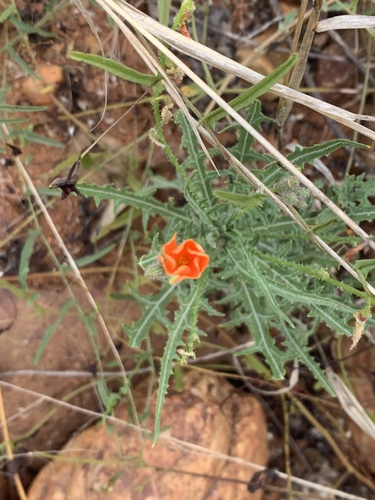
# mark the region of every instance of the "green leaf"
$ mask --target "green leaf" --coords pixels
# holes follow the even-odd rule
[[[250,254],[243,245],[243,240],[239,239],[238,238],[237,243],[238,254],[231,249],[228,249],[228,254],[232,261],[231,273],[235,272],[249,284],[254,281],[259,288],[262,294],[266,299],[271,307],[281,318],[292,326],[294,326],[291,321],[280,308],[277,302],[276,296],[272,290],[269,281],[259,270],[259,265],[255,256]]]
[[[18,65],[26,74],[34,77],[35,78],[40,79],[40,76],[36,75],[36,73],[32,70],[27,62],[16,52],[12,46],[8,44],[7,46],[6,44],[6,49],[12,61]]]
[[[25,130],[19,135],[21,136],[27,141],[45,145],[61,149],[65,147],[65,144],[59,142],[55,140],[37,133]]]
[[[25,123],[26,123],[30,120],[27,118],[8,118],[10,119],[5,118],[1,118],[1,123],[7,124],[10,125]]]
[[[8,290],[19,299],[21,300],[30,299],[30,294],[24,290],[19,288],[16,286],[6,281],[6,279],[0,279],[0,288]]]
[[[352,336],[352,329],[345,325],[342,319],[337,313],[335,314],[333,310],[314,304],[311,308],[308,317],[318,317],[322,321],[334,332],[340,335]]]
[[[35,242],[41,231],[37,230],[31,230],[31,228],[28,232],[28,236],[26,241],[23,247],[20,259],[19,270],[19,281],[23,289],[27,292],[27,276],[29,272],[29,263],[33,250]]]
[[[191,191],[195,191],[197,195],[201,198],[203,205],[207,207],[212,206],[213,202],[212,192],[206,166],[206,156],[199,146],[198,141],[187,119],[183,113],[179,111],[176,116],[175,123],[179,124],[183,131],[183,135],[181,143],[182,147],[186,148],[189,154],[183,165],[184,170],[191,169],[197,172],[194,182],[189,182]]]
[[[76,260],[76,265],[80,268],[84,267],[93,263],[100,259],[104,256],[111,252],[116,246],[116,244],[112,244],[107,247],[97,251],[90,255],[81,258]],[[71,268],[69,265],[65,265],[61,267],[65,271]]]
[[[173,323],[169,328],[167,345],[166,344],[161,362],[161,367],[159,375],[159,384],[157,396],[155,415],[155,420],[154,443],[157,439],[160,431],[162,409],[169,384],[169,379],[173,372],[173,362],[179,359],[177,352],[178,347],[185,344],[182,338],[184,331],[191,329],[191,317],[194,313],[196,309],[196,304],[202,292],[201,287],[198,283],[193,283],[191,287],[190,293],[180,305],[179,309],[175,314],[175,318]]]
[[[283,379],[285,374],[284,362],[288,360],[288,354],[282,352],[275,346],[275,341],[270,335],[268,327],[262,314],[262,309],[257,298],[254,293],[246,283],[241,283],[240,286],[241,297],[243,301],[243,305],[246,309],[247,313],[238,318],[240,322],[245,322],[256,343],[255,347],[250,349],[245,349],[235,354],[238,355],[246,355],[255,351],[260,352],[265,356],[267,364],[271,367],[272,375],[276,380]],[[228,322],[221,326],[230,325]]]
[[[0,112],[13,112],[11,113],[20,112],[35,112],[44,111],[48,109],[48,107],[46,106],[30,106],[14,105],[4,104],[0,103]]]
[[[327,283],[328,284],[337,289],[344,290],[347,292],[363,299],[367,297],[366,293],[337,280],[331,278],[329,273],[324,269],[316,267],[313,265],[304,265],[297,262],[291,262],[287,260],[253,250],[253,251],[259,258],[258,262],[262,265],[266,265],[266,269],[270,268],[265,262],[269,262],[275,265],[272,266],[274,272],[276,264],[298,272],[304,275],[309,275]],[[294,289],[296,295],[292,298],[291,302],[299,302],[296,299],[301,290],[296,287]],[[291,286],[285,289],[285,280],[280,279],[283,289],[286,293],[294,287]],[[282,275],[286,277],[290,275],[290,271],[289,274],[283,273]],[[321,297],[321,300],[326,301],[326,297]],[[312,297],[314,303],[314,294]]]
[[[50,32],[44,30],[40,28],[34,24],[29,24],[24,22],[20,19],[16,17],[12,16],[8,20],[22,33],[28,35],[33,34],[37,34],[42,37],[47,38],[55,38],[55,35],[54,35]]]
[[[269,91],[269,89],[291,70],[295,64],[298,58],[298,54],[293,54],[282,64],[271,73],[262,79],[261,81],[254,85],[231,101],[228,103],[235,111],[239,111],[249,105],[262,95]],[[206,123],[213,129],[217,121],[228,115],[226,111],[221,109],[217,109],[201,119],[200,123]]]
[[[266,198],[266,196],[260,193],[251,193],[248,195],[237,193],[226,190],[217,189],[213,191],[213,195],[217,198],[228,202],[238,206],[247,210],[258,208],[262,207]]]
[[[295,358],[304,364],[311,372],[314,376],[322,385],[330,395],[334,397],[336,394],[333,388],[324,372],[320,367],[314,358],[308,353],[308,348],[302,345],[298,338],[299,334],[296,330],[291,333],[285,324],[282,328],[282,332],[286,339],[288,344],[295,350]]]
[[[270,283],[270,287],[275,295],[278,295],[287,300],[295,307],[300,307],[305,306],[309,308],[312,307],[330,307],[331,312],[338,310],[345,311],[351,314],[355,311],[340,300],[324,296],[321,289],[317,292],[321,293],[314,293],[311,291],[306,292],[296,287],[294,289],[286,283],[285,284],[286,279],[282,284]]]
[[[69,55],[71,59],[91,65],[108,72],[120,78],[136,84],[151,86],[160,80],[160,76],[144,74],[137,71],[109,58],[103,57],[99,55],[82,53],[83,52],[72,51]]]
[[[147,336],[155,321],[158,321],[168,325],[170,323],[166,320],[167,312],[166,307],[176,293],[175,287],[169,285],[156,295],[142,296],[132,289],[132,294],[139,304],[141,304],[145,309],[139,321],[135,322],[131,325],[123,325],[124,331],[128,334],[131,347],[140,347],[141,343]]]
[[[190,207],[195,213],[199,218],[200,221],[208,227],[208,228],[212,226],[211,220],[208,214],[206,208],[197,197],[196,193],[191,189],[190,182],[191,176],[185,183],[183,191],[184,196],[188,203]]]
[[[152,191],[144,189],[136,193],[132,192],[126,188],[121,189],[117,189],[110,185],[100,186],[81,183],[78,186],[83,195],[87,197],[93,197],[97,205],[103,200],[112,200],[116,211],[120,205],[131,206],[141,210],[143,215],[143,222],[146,227],[149,216],[158,214],[164,217],[168,220],[174,219],[177,217],[179,221],[187,223],[192,219],[183,211],[174,207],[170,207],[149,196]]]
[[[105,408],[105,415],[111,415],[114,409],[118,403],[121,398],[120,394],[112,392],[109,388],[104,378],[100,378],[96,380],[96,386],[101,402]],[[105,421],[105,416],[103,420]]]
[[[171,6],[171,1],[173,0],[158,0],[158,12],[159,22],[165,26],[168,26]]]
[[[3,10],[3,11],[0,15],[0,23],[2,23],[8,19],[9,19],[12,14],[16,14],[17,13],[17,9],[15,5],[13,4],[11,4]]]
[[[72,299],[64,303],[59,312],[58,316],[53,324],[48,327],[38,349],[35,356],[34,363],[36,366],[39,362],[43,353],[49,342],[53,334],[56,330],[65,316],[65,315],[70,307],[75,304],[75,300]]]
[[[307,163],[313,163],[316,159],[321,158],[330,154],[336,150],[342,147],[353,147],[361,149],[368,149],[369,147],[367,145],[353,141],[345,139],[335,139],[321,144],[317,144],[313,146],[309,147],[296,146],[295,150],[291,153],[287,155],[287,159],[291,162],[298,167],[302,168]]]
[[[273,158],[267,154],[259,153],[253,149],[254,138],[244,128],[235,122],[231,127],[239,129],[239,135],[237,143],[228,149],[241,163],[245,164],[251,162],[255,164],[257,161],[261,161],[266,164],[272,162]],[[259,100],[255,100],[251,105],[247,113],[246,120],[256,131],[261,131],[261,124],[265,122],[274,122],[274,120],[264,115],[261,109],[261,104]]]
[[[172,28],[174,30],[176,30],[180,25],[182,19],[186,16],[186,15],[188,11],[191,15],[195,9],[194,2],[194,0],[182,0],[180,7],[173,21]]]
[[[354,266],[353,266],[355,270],[360,271],[363,275],[366,280],[368,275],[368,274],[375,269],[375,259],[360,259],[355,262]]]

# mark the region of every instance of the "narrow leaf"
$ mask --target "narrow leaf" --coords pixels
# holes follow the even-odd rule
[[[99,55],[82,53],[82,52],[73,51],[69,54],[71,59],[91,65],[108,72],[120,78],[136,84],[151,86],[160,80],[160,76],[144,74],[137,71],[109,58],[103,57]]]
[[[30,120],[27,118],[11,118],[5,119],[7,118],[1,118],[1,123],[7,124],[10,125],[25,123],[26,123]]]
[[[29,35],[32,34],[37,34],[42,37],[47,38],[54,38],[56,37],[52,33],[47,31],[40,28],[34,24],[30,23],[26,23],[17,17],[11,16],[9,20],[16,28],[18,28],[21,33]]]
[[[2,23],[9,18],[12,14],[16,14],[17,13],[17,9],[15,5],[12,4],[5,8],[1,14],[0,15],[0,23]]]
[[[27,141],[45,145],[50,146],[61,149],[65,147],[65,144],[59,142],[55,140],[37,133],[29,131],[23,131],[22,133],[22,137],[24,137]]]
[[[322,385],[331,396],[335,396],[336,394],[326,375],[314,358],[308,352],[308,348],[300,344],[302,343],[298,341],[298,332],[290,332],[286,325],[282,325],[282,332],[287,340],[288,344],[292,346],[296,353],[296,358],[302,362],[311,372],[314,376]]]
[[[76,265],[80,268],[84,267],[95,262],[112,251],[115,248],[116,244],[112,244],[107,247],[101,250],[99,250],[90,255],[81,258],[76,260]],[[71,267],[69,266],[63,266],[63,270],[65,271]]]
[[[147,197],[147,193],[150,194],[150,191],[140,191],[139,193],[135,193],[126,188],[118,189],[110,185],[100,186],[81,183],[78,186],[82,194],[88,197],[93,197],[97,205],[103,200],[114,200],[115,210],[121,205],[131,206],[140,210],[144,213],[145,219],[149,216],[158,214],[165,217],[167,219],[178,217],[179,221],[187,223],[191,220],[189,216],[180,209],[163,204],[155,199]]]
[[[336,139],[320,144],[315,144],[314,146],[308,147],[296,146],[295,150],[287,156],[288,160],[297,166],[301,168],[307,163],[313,163],[316,159],[321,158],[328,155],[338,149],[342,147],[353,147],[361,149],[368,149],[369,147],[367,145],[353,141],[345,139]]]
[[[29,262],[33,251],[34,245],[36,239],[39,235],[39,230],[28,230],[28,237],[23,247],[20,260],[19,271],[19,281],[23,289],[27,291],[27,276],[29,272]]]
[[[298,58],[298,54],[293,54],[282,64],[271,73],[263,78],[261,81],[254,85],[231,101],[228,103],[236,112],[248,106],[259,97],[269,91],[269,89],[292,69]],[[210,127],[213,129],[217,121],[228,115],[227,111],[219,109],[210,113],[201,120],[201,124],[207,122]]]
[[[28,106],[16,105],[4,104],[0,103],[0,111],[3,112],[35,112],[44,111],[49,108],[46,106]]]
[[[34,359],[34,363],[36,366],[39,362],[43,353],[45,350],[53,334],[56,330],[65,316],[68,310],[76,302],[73,300],[69,300],[60,308],[59,314],[54,323],[48,327],[38,349]]]
[[[272,309],[285,321],[293,327],[294,325],[280,308],[277,302],[276,296],[273,292],[267,279],[259,270],[259,265],[257,262],[257,258],[247,253],[242,240],[238,240],[239,248],[241,252],[240,256],[235,254],[232,249],[228,249],[228,254],[231,259],[236,272],[249,283],[254,282],[256,283],[265,297]]]
[[[260,193],[251,193],[248,195],[233,192],[226,190],[217,189],[213,191],[213,195],[219,199],[226,201],[243,208],[249,209],[262,207],[266,196]]]
[[[249,288],[246,283],[241,283],[241,296],[249,314],[242,316],[251,333],[257,345],[251,349],[246,349],[240,352],[236,353],[236,355],[252,353],[256,351],[261,353],[265,356],[267,364],[268,364],[272,372],[272,376],[277,380],[283,379],[285,373],[284,362],[289,358],[286,354],[282,352],[275,346],[275,342],[269,332],[269,328],[260,313],[258,300],[253,292]]]
[[[166,319],[167,314],[166,307],[176,292],[175,288],[172,286],[168,286],[156,295],[143,296],[139,294],[134,290],[131,290],[132,294],[137,300],[137,302],[144,306],[145,309],[139,321],[135,322],[131,325],[124,324],[123,327],[124,331],[129,335],[130,345],[132,347],[140,347],[141,343],[147,336],[153,324],[157,321],[166,324]]]
[[[155,421],[154,442],[156,441],[160,432],[161,418],[162,410],[169,383],[169,379],[173,372],[173,362],[178,359],[177,348],[185,343],[182,339],[183,332],[190,326],[190,315],[194,314],[196,302],[201,292],[201,287],[192,285],[191,291],[185,302],[180,305],[180,309],[176,312],[174,322],[168,333],[168,340],[164,350],[163,356],[161,362],[161,368],[159,376],[159,385],[158,389],[155,413]]]

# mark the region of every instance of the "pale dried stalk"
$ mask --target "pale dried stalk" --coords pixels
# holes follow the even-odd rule
[[[342,15],[320,21],[317,25],[316,30],[318,33],[328,31],[346,29],[368,29],[375,28],[375,20],[374,16],[358,15]]]
[[[277,30],[266,38],[268,39],[263,41],[253,49],[253,51],[241,62],[246,68],[252,64],[269,49],[271,45],[284,39],[293,32],[293,28],[296,31],[303,27],[299,25],[299,19],[295,19],[290,25],[286,26],[282,29]],[[223,81],[218,90],[218,94],[222,95],[231,82],[235,79],[234,75],[229,74],[224,77]],[[205,111],[206,114],[213,110],[215,102],[211,100]],[[312,9],[303,16],[302,20],[304,24],[309,18],[312,12]],[[328,0],[325,7],[329,7],[335,0]],[[300,9],[303,9],[303,3],[308,0],[302,0]],[[246,37],[244,41],[246,45]],[[295,51],[292,47],[292,51],[295,52]]]
[[[327,367],[325,372],[335,390],[341,406],[350,419],[366,433],[371,439],[375,440],[375,424],[360,402],[343,381],[330,367]]]
[[[253,84],[259,82],[264,76],[248,68],[193,40],[189,39],[162,25],[155,20],[137,10],[126,2],[119,0],[100,0],[99,5],[106,4],[116,12],[124,17],[135,29],[140,30],[144,35],[144,30],[153,35],[173,48],[198,60],[203,61],[227,73],[238,77]],[[355,114],[295,90],[289,88],[280,84],[275,84],[270,90],[270,92],[285,98],[290,99],[314,110],[374,140],[375,140],[375,131],[356,123],[356,120],[369,121],[375,121],[375,117]]]
[[[306,27],[298,54],[298,59],[294,67],[292,68],[288,83],[289,88],[297,90],[300,86],[304,75],[313,40],[315,34],[314,30],[319,18],[322,5],[322,0],[314,2],[313,8]],[[293,100],[281,98],[279,102],[276,120],[279,128],[283,127],[291,111],[293,104]],[[295,51],[297,50],[298,40],[296,34],[292,42],[295,46]],[[302,29],[304,15],[302,18],[298,26]],[[307,3],[306,1],[305,7],[307,7]]]

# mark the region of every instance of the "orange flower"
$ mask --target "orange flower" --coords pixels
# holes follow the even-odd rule
[[[185,279],[199,279],[203,272],[209,264],[209,257],[204,251],[201,245],[198,244],[195,240],[191,239],[186,240],[177,246],[176,239],[177,233],[175,233],[170,241],[162,246],[162,255],[159,255],[158,259],[161,263],[167,275],[171,276],[170,284],[175,284]]]

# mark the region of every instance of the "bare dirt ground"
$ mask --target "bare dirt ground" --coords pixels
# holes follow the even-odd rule
[[[38,365],[34,364],[35,355],[49,327],[57,321],[64,306],[71,298],[56,268],[54,257],[61,262],[63,255],[44,218],[37,212],[41,235],[36,239],[29,265],[28,291],[13,295],[11,287],[17,286],[21,252],[33,225],[31,213],[38,208],[30,205],[15,165],[1,165],[0,203],[0,263],[3,277],[0,290],[0,319],[3,325],[0,337],[0,379],[89,410],[101,410],[98,395],[92,384],[99,361],[110,370],[114,360],[102,337],[94,349],[80,318],[69,309],[56,327]],[[71,4],[53,15],[43,27],[54,35],[49,40],[34,33],[17,46],[18,53],[34,71],[54,65],[62,70],[54,91],[45,93],[29,85],[28,76],[4,50],[1,54],[1,66],[5,69],[6,103],[22,105],[48,105],[48,110],[28,115],[34,132],[60,143],[60,148],[29,141],[20,145],[28,173],[37,188],[46,188],[55,177],[64,174],[79,154],[115,121],[142,94],[136,86],[110,76],[107,81],[107,107],[104,117],[105,85],[102,71],[71,60],[68,55],[72,50],[99,54],[99,44],[78,9]],[[366,498],[371,498],[375,487],[375,444],[347,416],[339,404],[317,388],[310,374],[302,372],[303,377],[288,397],[256,395],[266,416],[269,451],[268,466]],[[125,224],[97,237],[106,224],[103,220],[104,206],[96,207],[93,200],[72,196],[62,202],[41,192],[54,223],[73,258],[79,259],[116,243],[113,250],[82,270],[86,282],[104,314],[126,368],[132,369],[138,361],[132,357],[121,327],[122,323],[134,320],[139,312],[132,302],[120,302],[113,297],[125,281],[134,277],[135,254],[142,249],[142,240],[133,248],[129,245],[119,252]],[[11,462],[3,460],[0,478],[0,500],[17,498],[12,476],[18,472],[26,489],[47,459],[27,452],[43,451],[54,452],[61,448],[73,434],[94,420],[91,416],[61,407],[57,410],[52,402],[36,400],[32,394],[18,393],[10,388],[2,390],[6,414],[15,416],[8,424],[19,458]],[[101,184],[113,183],[118,186],[139,182],[146,168],[165,173],[172,169],[161,149],[151,145],[147,133],[153,125],[153,114],[148,102],[144,99],[101,140],[83,164],[80,175],[90,182]],[[275,18],[275,3],[281,14],[297,6],[300,2],[217,1],[210,8],[207,44],[240,61],[250,58],[256,46],[277,30],[277,23],[261,28]],[[315,94],[343,108],[357,112],[363,73],[328,34],[316,35],[304,87],[313,87]],[[283,138],[284,145],[293,142],[310,145],[338,136],[353,137],[302,106],[295,106]],[[374,352],[364,346],[349,355],[350,343],[345,340],[339,346],[351,383],[363,405],[374,412]],[[88,8],[107,55],[113,54],[128,66],[144,73],[148,70],[124,37],[111,27],[105,15],[90,2]],[[238,330],[230,336],[209,320],[204,319],[210,337],[197,356],[209,353],[209,341],[229,348],[243,341],[244,335]],[[267,74],[287,56],[287,41],[271,48],[254,63],[253,69]],[[44,16],[47,3],[16,0],[23,21],[33,24]],[[341,149],[325,163],[337,182],[343,178],[349,154]],[[356,153],[351,172],[372,176],[375,165],[372,152]],[[32,373],[36,371],[81,371],[85,377],[47,378]],[[180,132],[172,124],[165,134],[173,150],[179,152]],[[288,498],[287,492],[279,491],[276,479],[262,497],[269,499]],[[88,309],[87,301],[71,275],[66,275],[84,310]],[[263,102],[264,113],[275,116],[277,101],[266,95]],[[155,11],[153,2],[133,2],[135,6],[152,15]],[[347,31],[342,36],[349,48],[356,45],[355,33]],[[247,394],[234,371],[230,382],[240,393]],[[373,97],[365,102],[363,114],[374,114]],[[154,353],[161,354],[163,339],[155,335]],[[335,343],[329,340],[327,350],[334,361],[337,351]],[[277,145],[276,129],[271,126],[264,132]],[[247,44],[245,35],[254,31],[261,32]],[[255,386],[259,377],[255,371],[247,374]],[[311,169],[306,175],[318,180],[322,175]],[[141,222],[136,218],[132,230],[141,232]],[[9,34],[3,26],[0,32],[3,44]],[[278,388],[272,383],[260,383],[262,389]],[[12,160],[11,151],[7,147],[4,159]],[[328,338],[328,333],[322,328],[321,339]],[[232,498],[229,489],[222,498]],[[229,143],[233,138],[229,132],[226,139]]]

